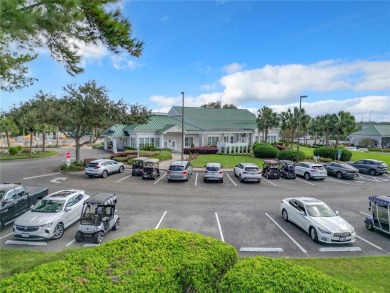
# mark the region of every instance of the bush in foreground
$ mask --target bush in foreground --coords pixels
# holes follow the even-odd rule
[[[279,149],[271,145],[254,144],[253,151],[255,157],[260,158],[276,158],[279,152]]]
[[[360,291],[330,277],[311,268],[298,266],[280,259],[274,259],[263,257],[256,257],[244,260],[235,265],[223,278],[219,285],[219,292],[229,293],[230,292],[238,293],[257,292],[289,293],[314,292],[318,293],[347,292],[360,292]]]
[[[324,158],[328,158],[333,160],[337,160],[338,150],[338,149],[327,147],[322,147],[314,150],[313,153],[316,157],[317,156]],[[346,149],[342,149],[342,152],[340,160],[343,161],[348,161],[350,160],[352,156],[352,152]]]
[[[287,150],[282,150],[278,153],[277,158],[280,160],[287,160],[296,161],[297,157],[297,151],[295,150],[291,150],[285,149]],[[304,152],[300,151],[299,153],[299,157],[300,161],[304,161],[306,159],[306,155]]]
[[[185,232],[172,229],[159,229],[139,232],[129,237],[114,240],[90,249],[84,249],[71,254],[65,259],[41,265],[26,273],[17,274],[0,282],[0,286],[4,292],[66,292],[216,292],[218,284],[224,274],[237,262],[237,253],[234,247],[213,238],[194,233]]]

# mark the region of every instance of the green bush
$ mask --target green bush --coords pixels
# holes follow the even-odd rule
[[[20,149],[16,146],[10,146],[8,149],[8,153],[11,155],[15,155],[19,153],[20,151]]]
[[[165,151],[154,155],[153,157],[159,159],[161,161],[169,160],[172,159],[172,154],[171,152],[167,152]]]
[[[1,280],[0,285],[3,293],[10,292],[30,292],[32,287],[35,292],[138,292],[216,292],[218,283],[226,272],[233,267],[237,260],[237,253],[235,248],[221,241],[195,233],[180,231],[172,229],[159,229],[139,232],[128,237],[116,239],[93,248],[80,250],[68,255],[65,259],[37,266],[29,272],[17,274],[6,279]]]
[[[257,144],[255,142],[253,149],[254,156],[258,158],[276,158],[279,152],[279,150],[271,145],[267,145]]]
[[[83,163],[72,162],[68,167],[67,164],[64,164],[60,165],[60,170],[64,172],[66,172],[81,171],[85,169],[85,168]]]
[[[97,144],[93,144],[92,147],[94,149],[103,149],[104,147],[104,143],[99,143]]]
[[[297,151],[295,150],[282,150],[278,153],[277,158],[277,159],[282,160],[287,160],[296,161],[297,157]],[[299,157],[300,161],[304,161],[306,159],[306,155],[304,152],[300,151],[299,153]]]
[[[246,259],[235,265],[231,270],[227,272],[218,286],[220,292],[228,293],[231,292],[237,293],[258,292],[288,293],[314,292],[318,293],[347,292],[360,292],[360,291],[345,284],[309,267],[302,267],[285,261],[281,259],[277,259],[262,257],[253,257],[255,258]]]
[[[333,160],[337,160],[338,149],[334,148],[326,147],[322,147],[320,148],[314,149],[313,153],[316,157],[317,156],[324,158],[328,158]],[[350,160],[352,156],[352,152],[346,149],[342,149],[342,152],[340,160],[343,161],[348,161]]]
[[[22,148],[20,152],[23,153],[28,154],[30,151],[30,149],[28,148]]]
[[[141,150],[148,151],[154,151],[159,150],[158,148],[152,145],[145,145],[145,146],[141,148]]]

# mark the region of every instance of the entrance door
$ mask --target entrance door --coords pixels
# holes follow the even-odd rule
[[[172,140],[171,143],[171,147],[170,147],[172,150],[173,151],[177,150],[176,149],[176,141]]]

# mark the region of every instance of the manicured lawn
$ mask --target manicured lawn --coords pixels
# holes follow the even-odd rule
[[[370,292],[383,293],[387,292],[390,287],[390,257],[359,257],[355,258],[311,258],[299,259],[289,258],[284,260],[300,265],[311,267],[328,275],[334,278],[349,284],[365,292]],[[40,252],[24,250],[0,249],[0,279],[6,278],[18,272],[26,272],[40,264],[63,259],[75,250],[68,249],[61,252]]]
[[[30,157],[28,153],[20,153],[16,155],[0,155],[0,160],[11,160],[24,159],[39,158],[53,156],[54,156],[60,153],[56,151],[44,151],[46,152],[38,151],[34,151],[31,157]]]

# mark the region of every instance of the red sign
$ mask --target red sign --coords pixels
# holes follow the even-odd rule
[[[68,160],[69,158],[70,160],[71,156],[70,152],[66,152],[66,154],[65,155]]]

